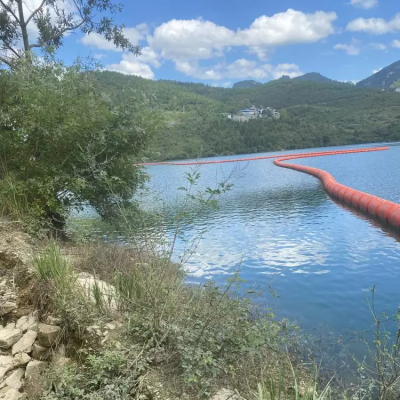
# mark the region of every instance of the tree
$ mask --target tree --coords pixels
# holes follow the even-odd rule
[[[10,66],[18,59],[38,48],[45,49],[57,49],[62,45],[64,37],[71,32],[79,30],[86,34],[94,32],[101,34],[109,41],[113,42],[115,46],[129,51],[139,55],[139,46],[133,46],[123,33],[124,26],[116,24],[112,15],[122,11],[122,5],[113,4],[112,0],[31,0],[33,7],[29,8],[25,0],[0,0],[0,61]],[[97,13],[104,14],[97,20]]]
[[[24,60],[15,65],[12,71],[7,71],[0,74],[0,169],[0,197],[21,199],[42,218],[50,221],[61,229],[71,209],[79,209],[85,204],[91,205],[104,219],[111,219],[123,206],[129,206],[136,190],[145,180],[145,176],[137,163],[137,157],[145,146],[158,120],[147,104],[133,89],[123,104],[116,106],[107,101],[96,87],[91,69],[80,63],[69,67],[54,61],[43,63],[33,57],[31,62]],[[11,181],[12,185],[4,185]],[[13,193],[3,193],[8,190]]]

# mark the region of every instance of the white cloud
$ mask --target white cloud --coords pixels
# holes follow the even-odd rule
[[[238,30],[237,35],[237,43],[248,46],[268,47],[287,45],[291,44],[316,42],[334,33],[334,28],[332,24],[337,18],[336,13],[330,12],[318,11],[312,14],[307,14],[289,8],[286,12],[276,14],[270,17],[265,15],[258,18],[254,21],[248,29]]]
[[[118,51],[122,53],[122,49],[116,47],[113,42],[109,41],[103,36],[101,34],[94,32],[85,35],[79,40],[84,45],[89,46],[102,50]],[[141,24],[133,28],[124,28],[123,31],[124,35],[129,39],[132,45],[139,45],[140,42],[145,39],[145,37],[148,31],[146,24]]]
[[[385,44],[381,43],[379,43],[373,42],[368,45],[371,49],[383,51],[387,49],[387,46]]]
[[[163,58],[175,60],[193,60],[208,59],[223,55],[227,48],[235,46],[245,46],[258,55],[261,60],[265,60],[267,56],[266,50],[272,47],[300,43],[307,43],[319,41],[334,33],[333,22],[338,18],[335,12],[318,11],[312,14],[308,14],[291,9],[271,16],[264,15],[257,18],[247,29],[232,30],[209,21],[197,20],[178,20],[174,19],[160,25],[148,39],[150,47],[160,52]]]
[[[149,64],[157,68],[161,66],[161,62],[160,61],[159,56],[154,50],[149,47],[145,47],[141,49],[141,54],[136,58],[140,61],[144,63]]]
[[[358,18],[349,22],[346,29],[350,31],[359,31],[366,32],[372,34],[378,35],[393,32],[400,31],[400,14],[397,14],[392,18],[388,21],[382,18],[368,18],[370,19]]]
[[[369,9],[374,7],[378,5],[379,4],[378,0],[351,0],[351,4],[356,7],[360,7],[365,9]]]
[[[116,64],[111,64],[106,66],[105,69],[122,73],[128,75],[133,75],[140,76],[147,79],[154,79],[154,73],[149,65],[142,62],[135,55],[131,54],[123,54],[120,63]]]
[[[164,58],[177,60],[182,59],[188,60],[193,59],[208,59],[222,54],[224,49],[234,41],[235,36],[235,32],[229,29],[209,21],[195,20],[178,20],[174,19],[160,25],[155,30],[152,37],[149,37],[149,43],[152,48],[161,52],[161,56]]]
[[[200,79],[209,80],[236,79],[243,79],[250,78],[262,80],[267,79],[275,79],[279,78],[283,75],[288,75],[291,77],[299,76],[303,74],[300,69],[296,64],[280,64],[276,66],[269,64],[259,64],[255,61],[251,61],[243,58],[235,61],[229,64],[219,63],[211,67],[202,67],[195,61],[176,61],[175,64],[177,70],[189,76]]]
[[[378,68],[378,69],[373,70],[373,74],[375,74],[382,70],[382,68]]]
[[[400,40],[394,40],[391,42],[391,46],[394,48],[400,48]]]
[[[284,75],[290,76],[292,78],[303,75],[303,73],[300,69],[298,65],[294,64],[279,64],[279,65],[273,68],[273,75],[274,79],[278,79]]]
[[[334,47],[335,50],[341,50],[345,51],[348,55],[355,56],[360,54],[360,48],[352,44],[336,44]]]

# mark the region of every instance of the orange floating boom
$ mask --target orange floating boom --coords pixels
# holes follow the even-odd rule
[[[233,159],[209,161],[171,162],[162,162],[146,163],[138,164],[143,166],[154,165],[178,165],[176,166],[213,164],[262,160],[275,158],[274,164],[280,167],[291,169],[309,174],[316,177],[321,180],[326,191],[332,196],[352,207],[361,210],[366,214],[388,224],[397,229],[400,229],[400,204],[385,200],[380,198],[351,188],[336,182],[333,176],[325,171],[315,168],[295,164],[285,163],[285,161],[295,159],[346,154],[389,150],[389,147],[377,147],[371,148],[333,151],[302,153],[282,155],[262,156],[257,157]]]
[[[388,150],[390,147],[372,148],[351,150],[324,152],[318,153],[286,156],[275,160],[274,164],[280,167],[291,169],[309,174],[316,177],[321,180],[326,191],[331,195],[349,206],[360,210],[366,214],[388,224],[397,229],[400,229],[400,204],[385,200],[378,197],[351,188],[341,184],[336,181],[333,176],[325,171],[316,168],[295,164],[285,163],[285,161],[300,158],[335,155]]]

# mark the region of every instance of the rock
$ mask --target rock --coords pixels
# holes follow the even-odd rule
[[[38,332],[38,322],[37,313],[32,313],[32,314],[25,316],[21,317],[17,322],[15,327],[19,329],[24,333],[29,330]]]
[[[29,362],[26,368],[25,374],[25,378],[29,380],[36,379],[37,379],[48,366],[48,363],[46,362],[34,360]]]
[[[16,370],[5,380],[6,385],[16,390],[18,390],[22,387],[22,383],[21,380],[24,376],[25,374],[25,370],[24,368],[20,368]]]
[[[5,329],[16,329],[16,324],[15,322],[12,322],[8,323],[5,327]]]
[[[22,400],[27,399],[27,395],[25,393],[21,393],[18,391],[10,387],[7,386],[0,390],[0,399],[5,400]]]
[[[106,328],[110,330],[114,330],[116,329],[116,325],[115,325],[112,323],[107,323],[105,326]]]
[[[36,343],[33,345],[32,352],[32,357],[33,359],[43,361],[47,361],[51,359],[52,353],[51,349],[44,347],[40,346],[40,345]]]
[[[13,368],[16,368],[27,364],[31,361],[31,357],[28,354],[24,353],[19,353],[13,357]]]
[[[6,373],[14,368],[14,361],[13,357],[9,356],[0,356],[0,379],[2,379]]]
[[[17,342],[21,339],[22,335],[19,329],[4,329],[0,331],[0,348],[5,349],[6,349],[10,348],[13,344]]]
[[[49,315],[46,320],[46,323],[49,325],[60,325],[61,323],[61,319],[59,318],[57,318],[53,316]]]
[[[17,309],[17,304],[13,301],[7,301],[0,305],[0,316],[4,316],[4,315],[8,314]]]
[[[88,273],[83,272],[83,273],[78,274],[78,279],[77,281],[83,290],[84,293],[87,297],[92,303],[97,303],[94,294],[94,288],[97,286],[101,294],[104,305],[112,309],[116,309],[117,305],[115,300],[116,296],[115,288],[111,285],[104,281],[100,280],[96,278],[92,275]]]
[[[61,328],[58,326],[48,325],[40,323],[39,325],[38,336],[38,341],[41,346],[48,347],[53,347],[58,344],[61,332]]]
[[[212,396],[210,400],[238,400],[241,398],[233,391],[228,389],[222,388],[224,389],[220,389],[217,393]]]
[[[32,352],[32,347],[35,341],[37,336],[37,332],[29,330],[24,335],[18,342],[13,345],[12,350],[12,354],[14,355],[18,353],[22,353],[23,352],[28,353]]]

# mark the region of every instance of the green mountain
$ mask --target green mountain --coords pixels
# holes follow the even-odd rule
[[[251,88],[255,87],[256,86],[261,85],[261,83],[253,80],[243,80],[245,81],[240,81],[235,83],[233,86],[234,89]]]
[[[382,69],[371,76],[357,83],[357,87],[371,88],[378,89],[390,90],[393,84],[400,79],[400,61],[398,61]]]
[[[334,81],[324,76],[319,73],[313,72],[309,73],[307,73],[301,76],[294,78],[293,79],[293,80],[300,81],[309,81],[326,83],[327,82],[334,82]]]
[[[234,89],[217,88],[201,84],[166,81],[153,81],[106,71],[95,74],[98,84],[111,101],[118,103],[128,101],[139,93],[145,99],[148,106],[158,111],[164,123],[145,155],[149,159],[163,160],[246,153],[337,145],[400,140],[400,93],[380,91],[356,87],[345,83],[333,82],[318,82],[294,79],[286,80],[277,80],[250,88]],[[280,111],[281,119],[260,118],[241,123],[227,118],[227,114],[252,105],[262,108],[271,107]]]

